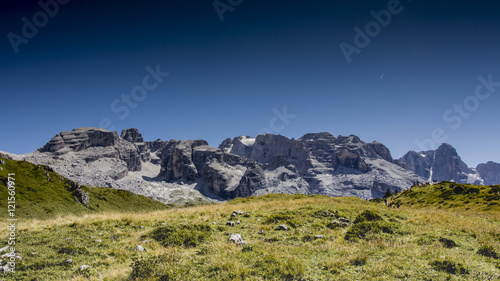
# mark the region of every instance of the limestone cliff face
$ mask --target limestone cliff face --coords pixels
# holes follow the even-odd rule
[[[450,145],[445,143],[440,146],[437,150],[432,150],[418,153],[414,151],[409,152],[399,159],[401,162],[405,163],[407,168],[413,171],[427,180],[448,181],[452,180],[459,183],[480,183],[480,181],[474,170],[470,168],[462,161],[455,148]]]
[[[476,168],[480,176],[484,181],[484,184],[489,185],[495,185],[500,184],[500,163],[497,163],[490,161],[489,162],[481,164],[479,164]]]
[[[366,143],[354,135],[336,137],[327,132],[307,134],[298,139],[292,139],[279,135],[266,134],[255,137],[241,136],[225,140],[216,148],[211,147],[203,140],[145,141],[136,128],[123,130],[120,137],[117,133],[97,128],[80,128],[69,132],[62,132],[53,137],[48,143],[37,151],[23,156],[24,160],[53,167],[58,172],[82,185],[105,186],[126,189],[165,202],[177,202],[179,196],[220,200],[271,193],[289,193],[320,194],[334,196],[358,196],[362,198],[381,197],[389,189],[393,192],[408,188],[415,181],[425,181],[431,178],[439,180],[453,180],[460,182],[483,179],[486,184],[498,183],[499,163],[487,163],[478,166],[478,174],[463,163],[453,147],[445,143],[435,151],[410,152],[398,160],[394,160],[388,148],[379,142]]]
[[[70,152],[80,152],[83,158],[86,162],[90,162],[98,160],[102,158],[114,158],[122,160],[125,162],[129,171],[137,171],[141,170],[141,159],[137,146],[119,137],[116,132],[112,132],[98,128],[81,128],[68,131],[62,132],[53,137],[47,144],[38,150],[40,152],[47,152],[56,155],[63,155]]]

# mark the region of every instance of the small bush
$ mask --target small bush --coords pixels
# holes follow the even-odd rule
[[[305,235],[302,239],[303,242],[309,242],[314,240],[314,237],[311,235]]]
[[[444,247],[448,248],[452,248],[457,246],[457,245],[453,240],[442,237],[438,239],[440,240],[439,241]]]
[[[365,239],[368,234],[373,234],[384,233],[393,234],[395,231],[395,226],[391,224],[377,221],[373,222],[368,222],[364,222],[358,223],[350,227],[346,233],[344,237],[347,240]]]
[[[435,270],[439,271],[443,271],[452,274],[460,274],[462,275],[470,273],[467,270],[462,264],[449,261],[444,260],[446,261],[435,261],[430,263],[430,264]]]
[[[273,224],[284,223],[288,224],[291,228],[296,228],[298,223],[297,222],[292,214],[287,212],[281,212],[283,213],[273,214],[267,217],[264,223],[269,224]]]
[[[486,257],[490,257],[496,259],[500,259],[500,256],[495,250],[492,246],[486,245],[481,247],[480,247],[478,251],[477,252],[478,254]]]
[[[362,266],[366,264],[367,262],[367,255],[365,254],[361,254],[356,256],[348,262],[352,265],[355,266]]]
[[[164,246],[172,246],[170,245],[189,247],[196,247],[209,237],[211,236],[211,228],[206,225],[182,225],[177,227],[171,226],[166,226],[157,228],[151,232],[148,236],[154,239],[159,242]]]
[[[374,212],[372,211],[366,210],[359,214],[354,221],[354,225],[355,224],[367,221],[371,222],[372,221],[379,221],[383,220],[381,216]]]

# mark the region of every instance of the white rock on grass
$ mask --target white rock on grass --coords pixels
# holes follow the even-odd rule
[[[92,266],[87,265],[83,265],[79,267],[79,270],[82,271],[91,267]]]
[[[276,229],[276,230],[280,230],[287,231],[288,229],[287,225],[281,224],[283,225],[279,225]]]
[[[141,252],[145,252],[145,249],[140,245],[139,244],[136,248],[137,251]]]
[[[239,234],[233,234],[235,235],[231,235],[230,239],[229,237],[229,241],[230,241],[238,245],[245,245],[248,243],[245,241],[243,241],[242,236]]]

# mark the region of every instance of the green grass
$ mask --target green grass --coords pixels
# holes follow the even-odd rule
[[[23,258],[17,261],[16,273],[0,274],[0,280],[251,280],[500,280],[500,212],[488,205],[491,187],[472,186],[480,190],[467,193],[468,188],[443,198],[437,193],[438,201],[445,200],[447,208],[433,204],[430,187],[412,190],[416,195],[398,194],[388,201],[392,203],[399,199],[399,207],[386,207],[383,202],[372,202],[351,197],[335,198],[319,196],[271,194],[259,197],[239,198],[226,203],[186,207],[176,207],[149,212],[136,212],[133,208],[120,210],[106,204],[114,194],[101,194],[100,204],[114,212],[78,210],[79,214],[36,219],[20,218],[16,232],[16,250]],[[5,220],[0,223],[0,246],[7,245],[9,234]],[[25,168],[26,176],[21,173],[19,178],[26,181],[40,171],[46,181],[45,172],[35,166],[31,169]],[[230,234],[241,234],[247,245],[237,245],[229,241]],[[348,225],[333,228],[332,221],[351,220]],[[275,230],[280,223],[288,225],[288,231]],[[469,203],[459,202],[464,199],[474,202],[475,208],[467,208]],[[27,165],[12,161],[5,166],[13,170],[12,165]],[[228,221],[241,222],[233,227],[225,225]],[[46,188],[59,181],[40,183]],[[80,272],[79,267],[85,264],[91,267]],[[138,245],[144,246],[145,252],[136,251]],[[243,211],[242,215],[232,216],[233,211]],[[64,196],[65,186],[58,189]],[[73,263],[66,263],[66,259],[72,259]]]
[[[17,248],[23,259],[18,262],[15,280],[132,280],[195,280],[463,280],[498,280],[500,276],[500,261],[497,256],[500,251],[500,214],[493,211],[483,212],[459,210],[396,208],[385,207],[383,203],[374,203],[355,198],[333,198],[321,196],[304,196],[298,199],[292,195],[272,195],[252,198],[241,203],[231,202],[221,204],[168,209],[149,213],[129,213],[97,214],[80,217],[71,216],[62,218],[22,221],[17,233]],[[341,216],[352,221],[348,226],[331,229],[327,225]],[[228,240],[231,234],[241,234],[247,245],[236,245]],[[292,221],[295,226],[285,231],[276,231],[276,226]],[[7,243],[7,230],[0,232],[0,245]],[[234,227],[226,226],[226,221],[241,221]],[[232,218],[232,212],[242,210],[244,214]],[[84,264],[92,266],[82,272],[77,268]],[[136,251],[136,245],[142,245],[146,252]],[[5,280],[14,280],[14,276],[4,275]],[[63,261],[71,258],[74,263],[68,264]]]
[[[420,187],[414,187],[410,190],[405,191],[395,195],[389,200],[391,206],[408,206],[416,208],[433,208],[444,209],[451,208],[457,210],[469,210],[492,211],[500,212],[500,185],[488,186],[461,184],[446,182],[442,182],[437,184]]]
[[[7,180],[8,173],[14,173],[16,198],[15,205],[16,205],[15,214],[17,218],[34,218],[45,219],[67,214],[79,215],[102,212],[125,212],[129,211],[146,212],[166,209],[168,206],[159,202],[143,196],[137,195],[127,191],[101,187],[82,187],[82,190],[88,192],[90,203],[86,206],[77,201],[73,195],[74,188],[69,180],[52,171],[50,168],[23,161],[18,161],[3,159],[6,165],[1,165],[3,169],[0,172],[0,208],[7,216],[8,195],[7,184]]]

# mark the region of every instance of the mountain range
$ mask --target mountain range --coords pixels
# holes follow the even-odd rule
[[[467,167],[450,144],[444,144],[434,151],[417,152],[411,151],[399,159],[393,159],[389,149],[379,142],[366,143],[355,135],[335,137],[327,132],[307,134],[296,140],[279,135],[266,134],[255,137],[243,136],[225,139],[218,148],[210,147],[205,140],[164,140],[145,141],[136,128],[123,130],[120,134],[98,128],[80,128],[59,133],[42,147],[31,153],[20,155],[5,153],[14,159],[48,166],[58,173],[82,185],[107,187],[126,190],[166,203],[181,204],[188,202],[217,202],[235,198],[272,193],[303,194],[319,194],[333,196],[357,196],[364,199],[381,197],[389,189],[392,193],[405,190],[415,183],[435,180],[492,185],[500,183],[500,164],[492,162],[478,165],[475,169]]]

